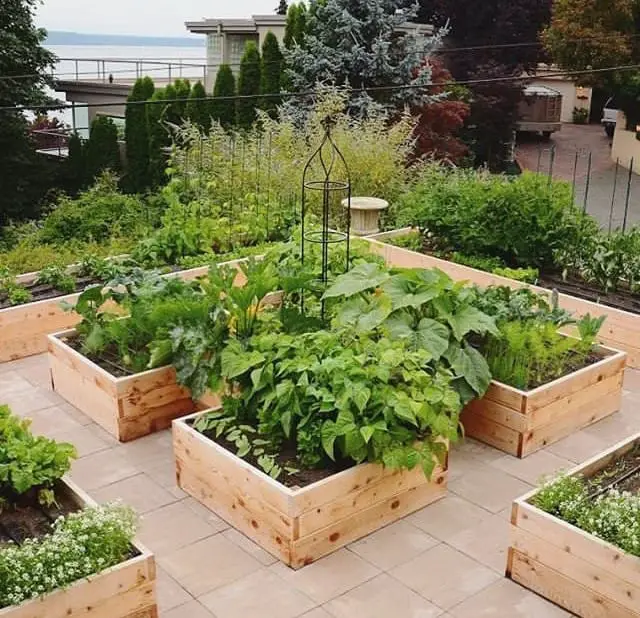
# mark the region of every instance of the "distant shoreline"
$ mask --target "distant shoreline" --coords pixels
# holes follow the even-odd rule
[[[204,48],[204,39],[201,37],[155,37],[131,35],[122,35],[90,34],[61,31],[48,31],[45,44],[51,46],[79,46],[83,45],[98,46],[151,46],[174,47],[195,47]]]

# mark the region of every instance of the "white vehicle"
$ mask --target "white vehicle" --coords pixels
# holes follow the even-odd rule
[[[547,87],[538,85],[531,85],[524,89],[524,97],[519,107],[519,119],[516,125],[517,131],[526,132],[542,133],[545,139],[549,139],[553,132],[561,130],[562,126],[561,119],[562,95],[557,91]]]
[[[604,105],[602,118],[601,122],[608,137],[613,138],[616,126],[618,111],[619,109],[614,97],[610,97]]]

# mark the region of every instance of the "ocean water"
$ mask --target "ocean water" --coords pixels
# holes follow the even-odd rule
[[[193,81],[204,80],[204,66],[206,62],[206,45],[203,37],[202,46],[184,47],[142,46],[75,46],[71,45],[47,46],[58,58],[55,69],[56,78],[63,80],[73,80],[108,81],[110,76],[115,80],[133,80],[139,75],[147,75],[158,80],[175,79],[180,77],[187,78]],[[72,116],[70,111],[60,111],[51,114],[72,125]],[[86,110],[77,109],[76,120],[80,128],[86,124]],[[65,100],[64,93],[59,92],[54,94],[60,100]]]

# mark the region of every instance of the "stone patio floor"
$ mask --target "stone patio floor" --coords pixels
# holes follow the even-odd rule
[[[503,577],[511,501],[530,489],[540,476],[573,466],[640,430],[640,372],[627,370],[622,411],[521,461],[470,439],[454,447],[450,460],[449,495],[442,500],[343,549],[297,572],[289,569],[176,487],[169,430],[123,445],[51,391],[46,354],[0,365],[0,403],[9,404],[15,413],[32,418],[34,431],[76,444],[80,457],[73,467],[71,478],[101,502],[121,498],[143,514],[140,539],[155,553],[158,566],[158,595],[161,618],[457,618],[559,618],[570,614]]]

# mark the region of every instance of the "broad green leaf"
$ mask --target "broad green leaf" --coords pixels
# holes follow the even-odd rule
[[[388,317],[384,324],[386,330],[391,340],[412,338],[415,332],[413,326],[414,319],[407,313],[399,310]]]
[[[148,364],[148,368],[154,368],[163,366],[169,363],[171,359],[173,350],[171,339],[165,339],[160,341],[156,341],[151,348],[150,359]]]
[[[362,462],[367,457],[367,448],[365,440],[358,429],[354,427],[352,430],[345,434],[345,454],[358,463]]]
[[[389,273],[384,270],[376,263],[364,262],[346,273],[337,277],[335,283],[324,293],[323,298],[343,297],[348,298],[362,292],[379,286],[390,278]]]
[[[257,351],[244,352],[240,346],[233,346],[229,345],[223,351],[221,355],[221,371],[224,378],[231,379],[239,376],[263,362],[265,358],[263,354]]]
[[[385,293],[388,295],[392,302],[394,311],[406,307],[419,307],[440,295],[441,291],[435,284],[435,279],[433,283],[425,281],[416,281],[406,273],[402,273],[393,276],[382,286]]]
[[[336,320],[337,326],[353,328],[357,333],[367,333],[373,331],[385,321],[392,311],[391,303],[388,298],[381,296],[375,298],[370,302],[360,297],[352,298],[341,305]]]
[[[450,333],[448,328],[444,325],[430,318],[423,318],[419,323],[415,333],[415,342],[416,346],[424,349],[430,353],[430,354],[436,361],[448,350]]]
[[[337,439],[338,435],[335,422],[331,420],[327,420],[321,427],[321,439],[323,448],[330,458],[335,461],[334,448],[335,440]]]
[[[470,332],[481,334],[490,333],[499,336],[499,332],[493,318],[474,307],[469,305],[463,307],[456,312],[447,314],[446,318],[452,329],[455,338],[460,342]]]
[[[365,384],[361,383],[354,383],[352,389],[352,398],[361,414],[366,407],[371,395],[371,391]]]
[[[489,385],[491,378],[490,371],[485,359],[480,353],[471,346],[466,343],[463,349],[452,343],[446,354],[446,357],[456,375],[465,379],[469,386],[475,391],[476,395],[481,396],[485,393]]]
[[[280,421],[284,432],[287,438],[289,438],[291,434],[292,418],[292,411],[288,406],[280,417]]]

